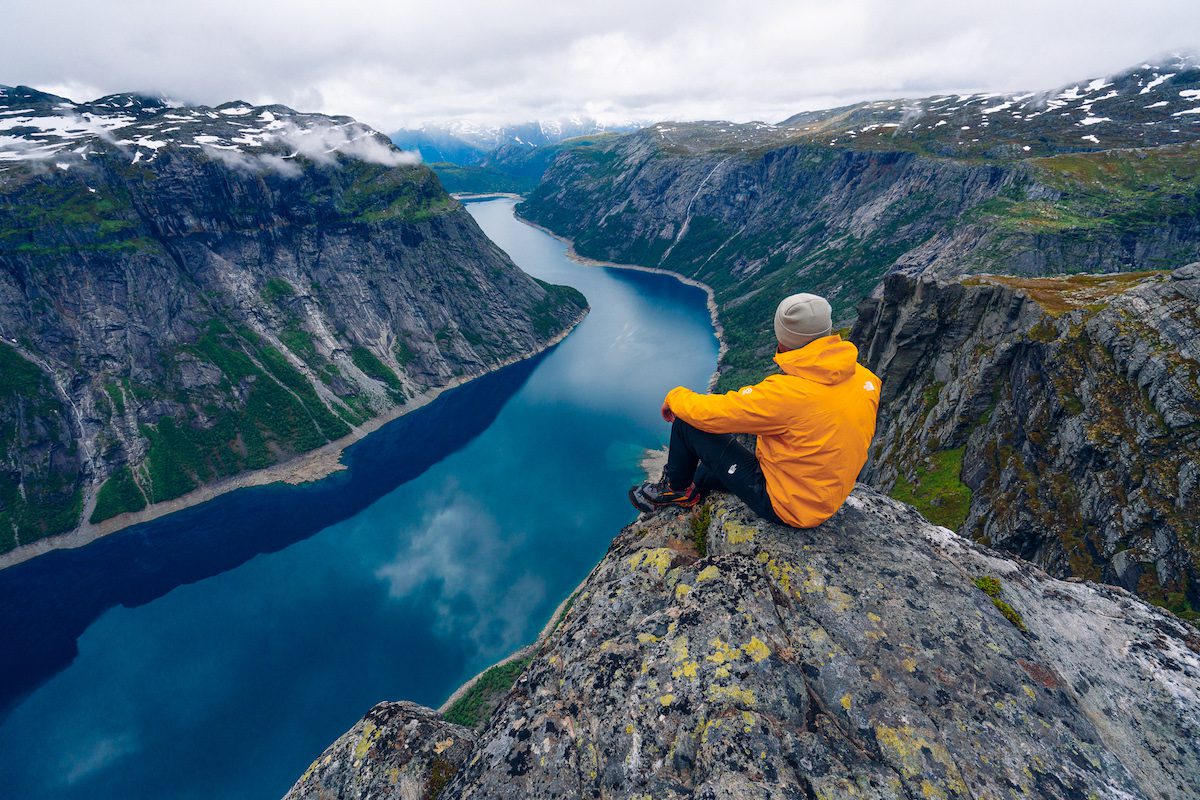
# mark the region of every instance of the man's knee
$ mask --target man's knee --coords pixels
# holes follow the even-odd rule
[[[672,433],[680,432],[681,433],[695,430],[697,429],[676,415],[672,423]]]

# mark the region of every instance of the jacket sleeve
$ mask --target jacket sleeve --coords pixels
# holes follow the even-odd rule
[[[769,378],[756,385],[718,395],[697,393],[682,386],[674,388],[667,394],[665,402],[675,415],[697,428],[712,433],[731,433],[774,434],[783,433],[791,424],[796,412],[795,395],[789,398],[774,385]]]

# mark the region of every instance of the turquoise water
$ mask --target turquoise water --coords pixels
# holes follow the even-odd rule
[[[7,798],[277,798],[321,751],[380,699],[405,699],[436,706],[465,679],[533,638],[560,602],[601,558],[613,536],[635,516],[625,497],[643,448],[664,444],[668,430],[657,414],[664,391],[679,383],[702,389],[715,365],[717,347],[701,291],[660,275],[579,266],[566,258],[562,243],[513,219],[511,199],[469,205],[480,226],[527,272],[545,280],[575,286],[587,296],[593,311],[567,339],[547,354],[472,382],[381,429],[345,452],[348,470],[306,487],[273,486],[242,490],[72,551],[48,555],[0,573],[0,794]]]

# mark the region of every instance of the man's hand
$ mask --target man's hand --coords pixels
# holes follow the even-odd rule
[[[671,410],[667,401],[664,400],[661,410],[662,419],[669,423],[674,423],[676,416]]]

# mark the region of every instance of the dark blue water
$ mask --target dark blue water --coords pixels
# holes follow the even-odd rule
[[[534,637],[559,603],[602,556],[612,536],[634,516],[624,496],[643,448],[664,444],[667,430],[657,413],[664,390],[681,383],[702,389],[715,365],[716,345],[702,292],[660,275],[582,267],[565,259],[563,244],[512,219],[512,201],[496,200],[469,206],[481,226],[526,271],[544,280],[578,287],[593,309],[574,333],[547,354],[467,384],[382,429],[346,451],[348,470],[306,487],[273,486],[242,490],[73,551],[57,552],[0,573],[0,797],[13,798],[277,798],[322,750],[380,699],[409,699],[436,707],[460,682]]]

